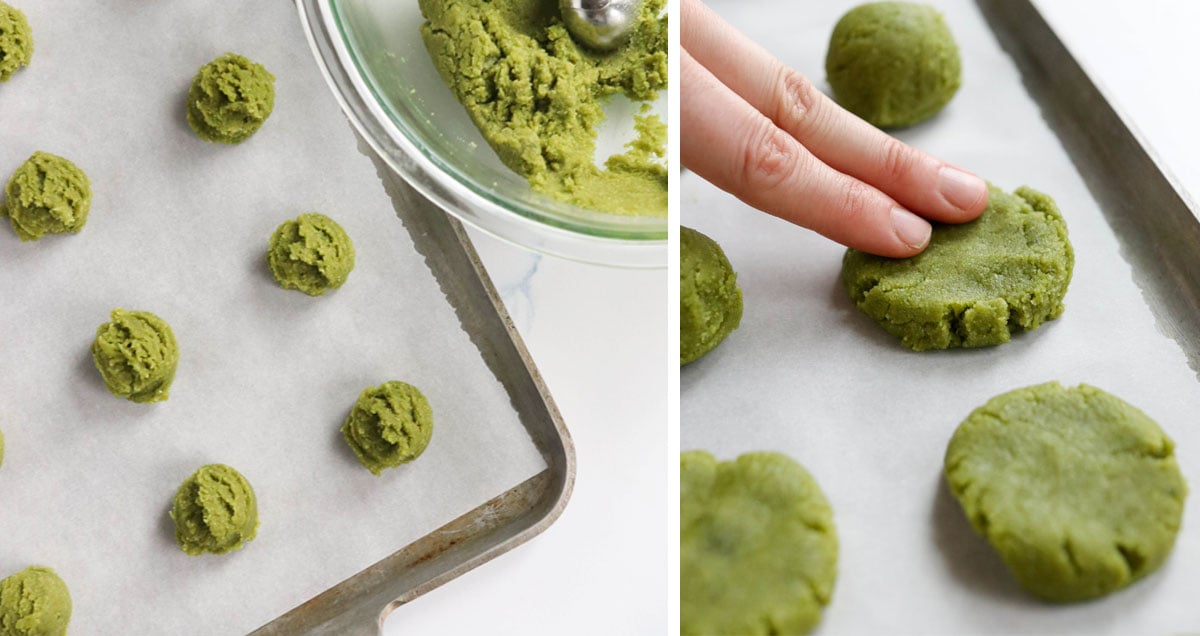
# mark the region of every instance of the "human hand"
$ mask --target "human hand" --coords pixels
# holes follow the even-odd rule
[[[681,163],[707,180],[753,206],[859,250],[888,257],[910,257],[927,247],[932,227],[926,219],[957,224],[974,219],[986,208],[988,193],[984,180],[906,145],[846,111],[814,87],[804,76],[789,68],[707,8],[700,0],[682,0],[680,72]]]

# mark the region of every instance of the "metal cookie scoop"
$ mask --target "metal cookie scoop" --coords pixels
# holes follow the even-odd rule
[[[619,46],[628,35],[644,0],[560,0],[560,8],[563,20],[575,40],[589,48],[601,51],[611,50]]]

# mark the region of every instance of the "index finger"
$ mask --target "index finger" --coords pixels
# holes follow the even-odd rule
[[[832,168],[860,179],[882,190],[914,212],[938,221],[961,222],[974,219],[987,204],[987,185],[976,176],[913,148],[886,134],[840,107],[820,91],[804,76],[787,66],[714,13],[698,0],[682,0],[681,43],[696,59],[733,91],[791,135]]]

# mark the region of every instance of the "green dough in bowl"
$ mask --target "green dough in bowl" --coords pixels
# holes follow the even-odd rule
[[[1112,593],[1158,569],[1170,553],[1179,529],[1187,489],[1174,456],[1174,445],[1157,424],[1141,411],[1109,393],[1084,384],[1069,389],[1053,382],[1014,390],[993,398],[970,414],[955,431],[945,454],[945,478],[974,528],[991,543],[1021,586],[1038,597],[1055,602],[1081,601]]]
[[[117,309],[110,312],[111,321],[98,327],[91,349],[95,365],[101,374],[108,389],[113,395],[141,404],[168,400],[170,387],[173,382],[179,358],[179,349],[171,328],[164,320],[149,312]]]
[[[351,239],[342,227],[329,217],[318,213],[307,213],[281,224],[270,238],[267,256],[268,264],[275,279],[283,288],[297,290],[312,296],[319,296],[332,289],[340,288],[346,281],[355,264],[355,251]]]
[[[181,484],[173,499],[173,506],[169,514],[175,524],[175,536],[180,549],[191,556],[206,553],[221,554],[236,550],[255,538],[259,522],[256,497],[247,479],[233,468],[220,464],[209,464],[201,467]]]
[[[73,610],[69,591],[65,583],[51,568],[40,566],[31,566],[0,581],[0,636],[61,636],[65,634]]]
[[[17,71],[30,63],[34,48],[31,30],[25,15],[18,9],[0,0],[0,82],[6,82]]]
[[[900,127],[912,125],[936,114],[952,99],[961,83],[961,64],[958,47],[938,11],[927,5],[903,2],[878,2],[858,6],[844,15],[836,25],[831,38],[826,59],[827,79],[839,104],[878,127]]]
[[[1072,275],[1074,256],[1063,218],[1051,197],[1023,186],[1010,195],[992,186],[988,206],[979,218],[966,224],[934,224],[931,241],[925,252],[907,259],[890,259],[848,249],[843,260],[842,277],[856,306],[914,351],[995,345],[1008,342],[1014,332],[1035,329],[1046,321],[1059,317],[1064,309],[1063,300]]]
[[[668,21],[663,13],[666,0],[644,0],[630,19],[628,39],[609,54],[591,51],[574,42],[563,23],[558,3],[547,0],[418,0],[425,22],[419,30],[434,67],[504,165],[528,179],[531,189],[580,208],[627,216],[667,216],[667,168],[660,160],[665,156],[666,124],[655,114],[634,115],[636,138],[626,145],[628,151],[602,159],[603,167],[597,166],[596,147],[607,100],[616,93],[640,103],[655,100],[668,83]],[[440,111],[428,117],[446,117]]]
[[[195,76],[188,93],[187,117],[189,124],[196,134],[207,141],[234,144],[242,142],[257,132],[272,112],[275,98],[274,83],[275,77],[261,65],[233,53],[226,53],[201,67]]]
[[[345,440],[362,465],[375,475],[379,475],[382,471],[414,460],[423,453],[430,441],[433,427],[432,410],[425,396],[415,386],[399,381],[391,381],[363,391],[341,429]]]
[[[718,345],[739,326],[743,310],[742,293],[736,282],[736,274],[720,246],[709,237],[693,229],[680,226],[680,364],[685,365],[703,356]]]
[[[783,635],[808,633],[819,623],[822,608],[830,601],[836,576],[837,540],[829,503],[811,475],[799,464],[780,453],[747,453],[730,462],[719,462],[708,452],[692,451],[681,454],[680,491],[680,632],[684,635]]]
[[[0,217],[8,217],[15,233],[24,241],[38,240],[47,234],[79,233],[87,221],[92,194],[88,177],[78,166],[63,157],[43,152],[36,152],[19,167],[10,178],[5,189],[5,203],[0,208]]]

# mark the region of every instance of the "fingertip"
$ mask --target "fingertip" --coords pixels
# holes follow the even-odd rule
[[[896,206],[891,212],[891,218],[892,226],[899,244],[896,248],[896,253],[886,255],[900,258],[912,256],[919,253],[925,249],[929,243],[931,236],[932,228],[929,222],[907,210]]]
[[[975,175],[949,165],[944,165],[938,171],[937,186],[939,193],[946,203],[957,212],[954,218],[943,219],[949,222],[964,222],[972,220],[979,216],[986,207],[988,200],[988,187],[984,180]]]

